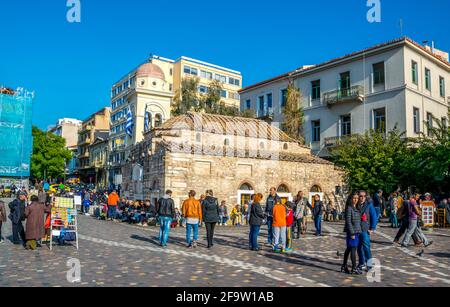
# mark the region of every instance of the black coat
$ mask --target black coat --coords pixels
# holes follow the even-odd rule
[[[25,202],[18,199],[14,199],[9,205],[10,210],[10,214],[9,217],[13,224],[17,224],[25,220]]]
[[[362,233],[361,224],[361,214],[358,209],[351,206],[348,206],[345,211],[345,231],[347,234],[352,236],[358,234]]]
[[[212,223],[219,222],[220,219],[219,214],[219,206],[217,198],[211,197],[212,196],[208,196],[203,200],[202,205],[202,209],[203,221],[206,223]]]
[[[314,209],[309,203],[309,206],[312,211],[312,213],[314,217],[318,217],[323,215],[323,202],[321,201],[317,202],[314,202]]]
[[[160,217],[169,217],[173,219],[176,217],[175,207],[173,199],[164,197],[159,200],[157,208],[157,212]]]
[[[263,224],[263,220],[265,216],[261,206],[259,203],[253,203],[251,206],[250,217],[249,221],[250,225],[253,225],[260,226]]]

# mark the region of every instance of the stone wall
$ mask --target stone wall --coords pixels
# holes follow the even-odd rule
[[[164,189],[170,189],[174,192],[173,197],[177,206],[181,205],[182,201],[187,197],[188,192],[192,189],[196,190],[198,197],[208,189],[212,189],[219,200],[226,200],[228,206],[238,204],[238,190],[243,183],[248,183],[258,192],[267,195],[271,186],[278,187],[282,184],[286,185],[293,196],[301,190],[309,193],[313,186],[319,186],[324,193],[330,195],[334,192],[337,186],[343,186],[343,180],[342,172],[338,170],[331,164],[317,164],[257,159],[245,159],[241,158],[193,155],[182,153],[165,153],[165,182]]]

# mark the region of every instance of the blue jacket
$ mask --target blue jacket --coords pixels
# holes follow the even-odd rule
[[[367,221],[365,222],[361,222],[361,225],[362,231],[366,231],[372,230],[370,231],[375,231],[378,223],[378,216],[374,207],[373,202],[367,202],[367,200],[364,204],[360,204],[358,208],[361,214],[361,216],[366,213]]]

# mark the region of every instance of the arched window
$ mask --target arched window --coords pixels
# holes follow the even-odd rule
[[[198,133],[196,135],[196,142],[200,143],[201,141],[201,135],[202,134]]]
[[[285,150],[289,150],[287,149],[289,148],[287,143],[286,142],[283,146],[284,151]]]
[[[155,117],[155,126],[156,128],[161,127],[162,123],[162,118],[161,114],[156,114]]]
[[[229,139],[225,139],[224,142],[224,146],[229,146],[230,144],[230,143]]]
[[[321,193],[322,191],[321,187],[317,185],[314,185],[310,190],[310,192],[315,193]]]
[[[264,150],[265,149],[265,145],[264,142],[261,142],[260,145],[260,149]]]
[[[239,190],[246,191],[252,191],[254,190],[252,186],[250,184],[246,183],[245,183],[241,185],[239,189]]]
[[[281,184],[278,188],[277,191],[279,193],[289,193],[289,189],[288,188],[285,184]]]
[[[250,132],[247,128],[245,131],[245,137],[249,137],[250,136]]]

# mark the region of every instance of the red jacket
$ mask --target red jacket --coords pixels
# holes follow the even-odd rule
[[[286,218],[286,222],[287,226],[288,227],[292,226],[294,222],[294,213],[292,209],[288,209],[288,213]]]

